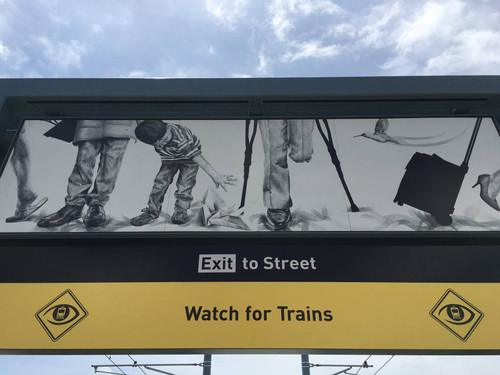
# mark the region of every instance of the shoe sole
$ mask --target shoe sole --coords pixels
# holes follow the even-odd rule
[[[6,219],[6,223],[10,223],[23,221],[27,219],[35,212],[39,209],[48,201],[48,197],[43,197],[33,204],[29,206],[24,210],[25,212],[26,213],[22,216],[16,217],[14,216]]]
[[[267,214],[264,221],[264,225],[265,225],[267,229],[275,231],[279,231],[283,230],[288,229],[288,225],[291,221],[291,214],[283,224],[278,226],[267,217]]]
[[[106,222],[105,218],[104,220],[84,220],[84,224],[86,227],[93,228],[101,227],[105,226]]]
[[[81,218],[81,215],[78,215],[78,216],[66,218],[68,219],[62,222],[44,222],[43,219],[38,222],[37,225],[38,227],[43,228],[53,228],[61,226],[69,223],[73,221],[77,220]]]

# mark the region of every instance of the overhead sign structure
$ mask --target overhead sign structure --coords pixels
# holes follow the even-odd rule
[[[498,330],[500,276],[496,266],[500,260],[500,210],[497,199],[500,183],[500,154],[498,77],[418,77],[408,78],[297,80],[151,80],[73,81],[55,80],[7,80],[0,116],[4,125],[0,204],[0,300],[0,353],[221,352],[438,353],[499,353]],[[26,89],[43,94],[33,97]]]

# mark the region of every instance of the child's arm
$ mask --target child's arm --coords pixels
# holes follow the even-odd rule
[[[222,187],[224,191],[228,191],[225,185],[235,185],[236,180],[233,175],[223,175],[217,172],[203,156],[200,154],[193,157],[192,160],[197,164],[211,177],[217,188]]]

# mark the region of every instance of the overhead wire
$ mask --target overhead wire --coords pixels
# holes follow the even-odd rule
[[[369,355],[364,362],[364,363],[368,363],[366,362],[370,359],[371,355]],[[361,367],[359,368],[358,369],[356,373],[357,375],[361,369]]]
[[[107,356],[109,355],[105,355],[112,364],[118,368],[123,375],[126,375],[124,371],[117,365],[116,364],[111,358],[111,355]]]
[[[138,366],[140,370],[141,370],[144,375],[148,375],[146,373],[142,367]],[[133,364],[137,364],[137,360],[136,362],[128,353],[128,357],[135,363]]]
[[[388,360],[384,363],[379,370],[372,375],[374,375],[378,374],[389,362],[390,361],[394,358],[394,355],[393,355],[388,359],[390,360]]]

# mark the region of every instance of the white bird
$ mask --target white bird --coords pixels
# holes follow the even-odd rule
[[[375,129],[374,133],[363,133],[353,137],[358,137],[362,136],[382,143],[388,142],[392,142],[397,144],[401,144],[399,142],[390,136],[386,133],[389,126],[389,121],[384,118],[380,118],[375,125]]]
[[[483,201],[496,210],[500,212],[500,208],[496,199],[500,191],[500,170],[498,170],[490,175],[486,174],[479,175],[476,183],[473,187],[480,185],[480,196]]]
[[[389,120],[385,118],[380,118],[376,123],[374,133],[363,133],[353,137],[364,137],[382,143],[390,142],[398,145],[405,146],[416,146],[423,147],[439,145],[446,143],[459,137],[464,134],[467,129],[465,129],[457,135],[444,140],[438,141],[427,142],[426,140],[432,140],[437,138],[443,135],[443,133],[431,136],[425,137],[413,137],[391,136],[387,135],[387,130],[389,126]],[[413,141],[425,141],[423,142],[411,142]]]

